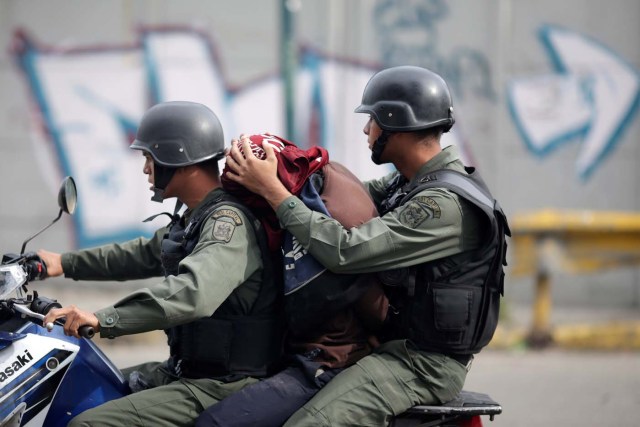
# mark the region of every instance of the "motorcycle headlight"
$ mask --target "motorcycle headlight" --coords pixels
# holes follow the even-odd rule
[[[18,264],[11,264],[0,266],[0,299],[4,299],[27,281],[27,275],[22,266]]]

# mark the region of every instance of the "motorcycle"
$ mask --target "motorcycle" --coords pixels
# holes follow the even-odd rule
[[[35,253],[25,253],[27,243],[58,221],[64,213],[73,214],[76,204],[76,188],[72,177],[63,179],[58,195],[59,214],[51,223],[23,243],[20,254],[5,254],[0,265],[0,427],[39,426],[66,426],[72,418],[86,410],[129,393],[128,385],[121,372],[91,340],[95,333],[90,326],[81,327],[79,333],[83,338],[68,337],[63,333],[64,318],[43,326],[44,315],[51,309],[62,307],[57,301],[27,290],[28,282],[46,277],[46,267]],[[482,427],[480,415],[488,415],[491,419],[502,411],[501,406],[485,394],[462,391],[454,400],[438,406],[415,406],[393,420],[390,425],[398,427],[429,426]]]
[[[84,338],[80,339],[63,334],[62,321],[42,326],[44,315],[52,308],[62,306],[56,300],[41,296],[36,291],[28,293],[27,286],[28,282],[45,276],[46,267],[34,254],[24,253],[28,242],[59,220],[63,212],[73,214],[76,202],[76,188],[72,177],[66,177],[62,184],[58,196],[60,211],[57,218],[49,225],[24,242],[20,255],[10,254],[4,255],[0,267],[0,426],[66,426],[72,418],[85,410],[127,394],[128,388],[120,371],[89,338],[95,333],[90,326],[81,328],[80,333]]]

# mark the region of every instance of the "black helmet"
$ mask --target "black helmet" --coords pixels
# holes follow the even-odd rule
[[[363,94],[361,105],[354,109],[356,113],[369,113],[381,129],[392,132],[407,132],[442,126],[444,132],[448,132],[454,122],[452,100],[447,84],[438,74],[423,68],[414,66],[398,66],[379,71],[368,82]]]
[[[151,155],[155,164],[173,168],[191,165],[211,159],[220,160],[224,155],[224,137],[222,127],[216,115],[207,107],[199,103],[179,101],[160,103],[150,108],[144,115],[138,129],[135,140],[129,148],[145,151]]]
[[[224,137],[222,127],[216,115],[207,107],[199,103],[178,101],[157,104],[149,109],[143,116],[137,132],[135,141],[130,145],[131,149],[140,150],[149,154],[154,159],[154,190],[153,201],[162,202],[164,198],[164,191],[171,180],[177,168],[203,162],[207,160],[220,160],[224,155]]]

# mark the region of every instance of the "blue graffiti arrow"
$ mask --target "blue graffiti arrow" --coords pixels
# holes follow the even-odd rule
[[[543,26],[540,31],[540,37],[549,54],[557,74],[516,80],[510,83],[508,90],[508,103],[517,126],[528,147],[537,155],[545,155],[559,144],[577,137],[581,137],[582,145],[576,164],[576,169],[581,178],[586,179],[611,151],[634,116],[640,102],[640,75],[634,68],[612,51],[594,39],[557,26]]]

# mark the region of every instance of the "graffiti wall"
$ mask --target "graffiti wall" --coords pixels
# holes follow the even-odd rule
[[[472,3],[440,0],[305,1],[296,2],[295,142],[304,147],[315,144],[327,147],[333,159],[345,164],[364,180],[389,171],[390,167],[372,165],[362,130],[366,118],[353,113],[367,80],[377,69],[407,63],[431,68],[444,76],[452,89],[457,122],[442,144],[458,145],[466,162],[478,167],[509,213],[549,207],[637,210],[640,206],[639,173],[632,167],[638,161],[639,40],[640,6],[631,0],[618,2],[626,7],[609,11],[621,25],[595,24],[586,16],[597,8],[586,1],[571,0],[569,9],[590,11],[585,15],[563,13],[547,0],[538,7],[516,2],[489,1]],[[15,212],[5,203],[0,208],[0,218],[30,230],[43,221],[48,201],[62,175],[74,175],[79,187],[79,213],[73,219],[71,247],[83,247],[145,234],[160,224],[142,224],[142,219],[173,206],[151,203],[139,153],[128,150],[143,112],[156,102],[188,99],[208,105],[221,117],[227,141],[241,132],[269,132],[285,135],[283,85],[279,68],[279,1],[207,2],[203,1],[94,3],[82,5],[64,0],[43,3],[11,1],[0,2],[0,42],[5,46],[0,61],[2,91],[0,144],[3,183],[28,170],[21,184],[24,191],[36,195],[27,202],[13,185],[2,190],[31,212]]]
[[[149,192],[142,175],[140,154],[129,149],[139,121],[146,109],[157,102],[187,100],[206,104],[220,117],[227,139],[240,134],[268,131],[282,136],[284,131],[282,81],[276,74],[231,90],[214,55],[215,49],[207,34],[186,28],[142,29],[134,47],[114,47],[76,46],[63,50],[55,46],[43,46],[23,33],[16,33],[13,43],[15,56],[26,79],[31,97],[35,100],[34,124],[44,131],[38,135],[37,145],[47,154],[42,161],[57,164],[58,175],[73,175],[80,186],[79,213],[75,216],[79,246],[86,246],[134,237],[157,226],[149,223],[144,229],[140,220],[158,211],[156,203],[143,203],[149,198]],[[296,101],[297,128],[301,138],[295,138],[299,145],[320,144],[330,149],[335,158],[351,159],[348,166],[363,175],[371,174],[363,136],[358,135],[360,122],[352,119],[350,128],[340,130],[335,128],[332,118],[358,103],[359,92],[374,70],[320,58],[308,52],[296,76],[299,97]],[[343,78],[350,82],[349,91],[339,85]]]
[[[13,42],[14,52],[35,103],[32,114],[35,126],[43,131],[36,142],[44,162],[56,164],[58,175],[73,175],[81,188],[76,226],[79,246],[86,246],[134,237],[145,231],[140,220],[159,210],[156,204],[142,202],[150,197],[141,173],[141,156],[127,147],[134,138],[138,122],[147,108],[160,101],[188,100],[208,105],[220,118],[228,139],[241,133],[270,132],[283,135],[282,80],[274,75],[232,90],[227,83],[214,54],[215,50],[206,34],[184,28],[167,30],[144,29],[139,33],[140,39],[130,47],[112,47],[76,46],[63,50],[55,46],[42,46],[25,33],[17,33]],[[358,104],[361,89],[375,70],[324,59],[310,52],[305,54],[296,82],[299,89],[296,104],[299,145],[319,144],[329,148],[336,159],[352,159],[348,165],[362,176],[372,175],[373,164],[367,161],[366,145],[355,120],[349,129],[336,130],[330,117]],[[157,224],[149,224],[146,232]],[[348,80],[349,86],[339,84]]]
[[[265,131],[284,136],[283,81],[277,73],[232,89],[221,69],[216,47],[207,34],[187,27],[164,28],[141,28],[138,40],[131,46],[103,46],[79,45],[63,49],[54,45],[45,45],[23,32],[16,32],[13,41],[13,54],[28,85],[29,95],[35,99],[34,126],[44,131],[37,137],[36,145],[45,155],[41,159],[48,164],[56,163],[58,173],[44,178],[53,180],[58,176],[73,176],[81,188],[76,225],[78,245],[82,247],[131,238],[153,231],[158,225],[139,221],[158,211],[155,203],[145,203],[149,192],[141,173],[141,156],[127,147],[135,137],[138,122],[147,108],[156,103],[177,100],[189,100],[207,105],[219,116],[228,140],[242,133],[260,133]],[[295,79],[297,97],[295,101],[296,133],[294,141],[302,147],[321,145],[329,150],[333,159],[343,163],[364,180],[390,171],[389,166],[376,166],[371,161],[362,128],[366,119],[357,119],[352,111],[358,104],[367,81],[378,68],[333,58],[316,50],[300,48],[300,63]],[[454,132],[446,137],[450,144],[456,142]],[[341,118],[345,114],[352,116],[349,121]]]

